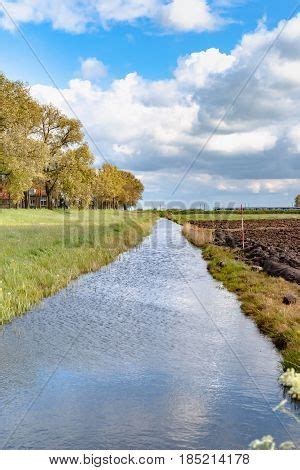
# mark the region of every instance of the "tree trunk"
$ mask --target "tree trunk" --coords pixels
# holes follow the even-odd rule
[[[53,209],[52,194],[52,190],[46,182],[45,189],[47,197],[47,206],[48,210],[52,210]]]
[[[29,193],[30,192],[26,191],[24,193],[24,203],[25,209],[28,209],[29,207]]]

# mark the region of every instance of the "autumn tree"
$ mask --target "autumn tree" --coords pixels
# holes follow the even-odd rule
[[[68,156],[73,155],[66,151],[83,143],[83,134],[81,128],[81,123],[76,119],[69,118],[61,113],[58,109],[51,105],[44,105],[42,108],[42,114],[41,123],[36,130],[42,143],[48,147],[49,157],[43,169],[43,174],[48,208],[52,209],[52,199],[53,193],[59,183],[60,177],[65,174],[65,171],[68,164]]]
[[[295,207],[300,208],[300,194],[298,194],[295,199]]]
[[[129,171],[121,171],[122,188],[119,201],[123,206],[125,211],[130,206],[135,206],[142,197],[143,191],[144,191],[144,187],[141,181],[137,178]]]
[[[13,82],[5,78],[4,74],[0,74],[0,173],[6,175],[6,188],[14,201],[20,200],[23,196],[25,191],[31,187],[33,179],[41,174],[44,165],[48,157],[47,147],[41,142],[37,140],[35,130],[41,119],[41,108],[39,104],[31,98],[28,88],[21,82]]]
[[[116,209],[123,205],[124,210],[131,206],[135,206],[140,198],[141,199],[144,188],[142,184],[132,173],[118,169],[116,166],[106,163],[98,171],[95,180],[94,189],[94,193],[98,203],[98,207],[105,208],[112,208]]]
[[[86,144],[84,144],[75,149],[66,151],[61,158],[61,162],[62,170],[59,179],[58,187],[66,201],[68,201],[70,205],[74,205],[78,207],[85,207],[89,205],[93,197],[93,192],[95,175],[95,171],[92,167],[94,159],[92,154]]]
[[[119,203],[119,199],[122,187],[120,171],[117,167],[106,162],[98,172],[95,180],[94,191],[96,197],[101,208],[116,208]]]

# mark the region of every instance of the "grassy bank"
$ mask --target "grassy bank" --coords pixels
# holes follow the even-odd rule
[[[253,271],[251,266],[241,260],[239,251],[211,244],[207,244],[202,247],[202,253],[208,264],[208,268],[213,277],[222,283],[230,291],[236,293],[241,305],[242,310],[255,321],[261,332],[269,336],[277,348],[281,351],[284,362],[284,367],[293,367],[300,372],[300,287],[281,278],[272,277],[263,272]],[[191,230],[186,225],[183,234],[195,245],[199,246],[203,244],[203,240],[197,238],[197,231]],[[298,299],[297,304],[287,305],[283,304],[283,296],[288,293],[293,293]]]
[[[168,213],[168,217],[175,222],[182,225],[189,221],[214,221],[229,220],[227,221],[241,220],[241,213],[237,212],[237,213],[229,211],[230,212],[219,212],[217,211],[204,213],[190,212],[187,211],[183,213]],[[285,211],[285,212],[251,213],[244,212],[244,220],[263,220],[286,219],[300,219],[300,211]]]
[[[300,371],[300,326],[299,303],[295,305],[284,305],[282,301],[283,297],[286,293],[293,293],[300,299],[300,288],[296,285],[288,282],[280,278],[273,278],[264,273],[252,271],[251,267],[236,257],[236,253],[229,249],[212,245],[207,245],[202,251],[204,257],[208,262],[210,272],[217,280],[221,281],[228,290],[235,293],[240,301],[242,310],[255,321],[261,331],[270,337],[277,348],[281,351],[284,361],[284,367],[293,367]]]
[[[138,244],[150,231],[155,217],[151,214],[146,215],[142,213],[117,211],[79,211],[13,210],[0,210],[0,325],[10,321],[15,317],[22,314],[45,297],[53,294],[83,273],[96,270],[112,261],[121,253]]]

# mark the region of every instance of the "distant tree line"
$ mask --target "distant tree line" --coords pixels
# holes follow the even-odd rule
[[[5,178],[5,187],[13,202],[25,201],[25,207],[28,207],[29,189],[34,188],[42,188],[47,197],[47,206],[50,210],[54,203],[80,207],[113,208],[135,206],[142,195],[144,188],[142,184],[132,173],[118,169],[116,166],[106,163],[99,170],[93,166],[94,158],[85,139],[80,121],[67,117],[52,105],[42,105],[32,98],[27,87],[21,82],[12,82],[0,73],[0,175],[2,182]]]

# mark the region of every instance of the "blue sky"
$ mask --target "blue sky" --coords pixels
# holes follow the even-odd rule
[[[148,21],[135,25],[125,24],[118,24],[110,25],[108,30],[98,27],[84,34],[76,34],[59,30],[54,30],[49,22],[37,24],[27,23],[20,25],[24,34],[35,50],[59,86],[65,86],[70,79],[75,76],[80,67],[80,58],[97,57],[109,66],[109,74],[114,78],[119,78],[132,71],[136,71],[148,79],[162,79],[170,77],[172,70],[176,67],[177,57],[214,47],[228,54],[244,34],[255,29],[259,20],[266,15],[266,23],[269,27],[273,27],[282,19],[288,17],[295,6],[295,0],[241,0],[234,3],[232,7],[226,9],[224,17],[231,18],[232,23],[221,27],[218,31],[197,33],[165,32]],[[18,32],[12,32],[0,29],[0,58],[1,68],[12,79],[21,79],[31,84],[39,83],[50,84],[49,79]]]
[[[171,200],[174,186],[200,149],[216,121],[226,107],[226,97],[239,88],[239,80],[244,78],[243,69],[250,73],[254,63],[276,33],[280,21],[289,17],[297,2],[290,0],[281,1],[261,0],[216,0],[212,2],[201,0],[189,0],[191,15],[198,4],[209,12],[207,21],[190,24],[188,16],[184,22],[170,10],[161,10],[170,2],[161,0],[104,0],[83,2],[86,6],[72,12],[72,2],[36,2],[18,0],[3,2],[48,71],[81,120],[95,144],[93,150],[100,163],[99,147],[108,159],[141,175],[146,187],[146,199]],[[290,204],[299,185],[299,173],[297,112],[291,103],[292,110],[283,109],[291,118],[288,129],[286,120],[275,119],[271,109],[278,101],[278,79],[277,60],[280,55],[286,63],[290,54],[298,58],[299,42],[293,36],[289,51],[278,48],[261,68],[261,79],[250,86],[242,98],[240,110],[259,94],[268,98],[261,109],[249,109],[250,119],[247,115],[247,109],[227,121],[214,143],[195,164],[186,182],[175,197],[188,203],[200,199],[212,204],[217,201],[226,204],[234,200],[242,200],[249,204]],[[49,78],[18,31],[12,29],[8,18],[0,20],[0,61],[2,70],[10,79],[21,79],[32,86],[34,96],[43,101],[51,101],[69,113]],[[88,58],[103,64],[105,71],[97,77],[97,67],[84,73],[83,65]],[[287,73],[280,78],[283,99],[288,88]],[[291,141],[286,160],[282,161],[282,150],[288,137]],[[237,52],[237,47],[247,33],[252,39],[243,42],[242,53]],[[114,118],[118,112],[117,99],[127,112]],[[285,65],[295,75],[295,60]],[[92,119],[84,109],[84,98],[91,109]],[[298,100],[298,84],[294,80],[292,88]],[[90,10],[100,3],[101,15]],[[287,23],[286,31],[294,31],[293,23]],[[171,0],[181,6],[188,5],[182,0]],[[171,118],[173,114],[180,123],[179,129]],[[119,128],[119,135],[112,132],[109,126]],[[109,110],[115,106],[114,116],[108,116]],[[210,117],[204,122],[202,110]],[[137,113],[140,119],[133,120],[132,113]],[[153,123],[156,132],[148,132]],[[133,127],[140,127],[136,133],[132,132]],[[162,122],[155,126],[163,114]],[[270,94],[270,82],[274,88]],[[260,21],[264,24],[257,30]],[[259,143],[253,146],[252,139]],[[64,3],[65,9],[58,11]],[[205,53],[213,49],[216,53]]]

